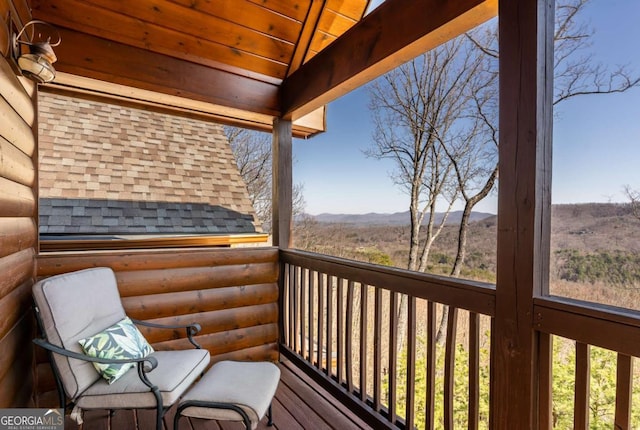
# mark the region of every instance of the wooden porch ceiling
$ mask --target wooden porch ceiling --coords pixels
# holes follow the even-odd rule
[[[33,17],[57,25],[64,41],[57,49],[59,77],[54,85],[97,92],[210,114],[226,122],[269,129],[274,116],[294,120],[294,134],[302,137],[324,129],[323,105],[419,54],[496,15],[498,0],[388,0],[372,13],[363,17],[370,0],[142,0],[124,2],[119,0],[31,0]]]

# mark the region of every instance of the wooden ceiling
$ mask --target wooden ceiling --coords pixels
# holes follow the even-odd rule
[[[259,128],[269,128],[274,117],[294,119],[294,133],[300,136],[312,134],[324,127],[323,105],[372,78],[455,35],[495,15],[498,0],[389,0],[363,20],[369,0],[31,0],[33,17],[53,24],[59,28],[63,42],[56,50],[58,61],[55,66],[60,73],[54,85],[107,94],[210,114],[223,121]]]

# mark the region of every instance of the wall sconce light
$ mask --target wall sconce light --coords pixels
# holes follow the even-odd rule
[[[48,23],[38,20],[32,20],[23,27],[18,34],[13,36],[12,43],[12,53],[13,57],[16,61],[21,72],[24,76],[38,83],[45,83],[53,81],[55,77],[55,70],[52,64],[58,60],[52,48],[59,45],[61,41],[60,35],[56,29]],[[50,36],[44,41],[41,32],[36,35],[35,28],[36,24],[44,25],[53,29],[57,35],[57,41],[52,44]],[[26,41],[20,39],[28,26],[33,26],[34,30],[33,35]],[[29,53],[22,53],[21,45],[28,46]]]

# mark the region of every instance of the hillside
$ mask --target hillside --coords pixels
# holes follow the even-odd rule
[[[629,293],[640,287],[640,220],[634,217],[628,205],[620,204],[588,204],[555,205],[552,208],[551,267],[551,289],[552,293],[628,306]],[[377,217],[363,215],[355,216],[341,215],[342,222],[321,222],[317,217],[297,223],[294,238],[296,247],[346,258],[406,268],[410,230],[408,223],[376,223]],[[495,282],[497,217],[492,215],[470,223],[466,264],[461,275],[466,278]],[[430,256],[430,272],[449,275],[455,255],[458,233],[458,226],[448,223],[435,243]],[[634,299],[633,303],[640,307],[640,301]],[[612,294],[611,286],[617,288]]]
[[[331,214],[325,213],[317,215],[306,215],[318,222],[325,223],[335,223],[354,224],[362,226],[365,225],[410,225],[410,211],[389,213],[348,214]],[[462,211],[453,211],[447,216],[446,224],[459,224],[462,216]],[[470,219],[473,221],[478,221],[493,216],[495,214],[479,212],[472,212]],[[436,213],[435,221],[437,225],[441,223],[444,215],[443,213]],[[425,218],[425,223],[428,221]]]

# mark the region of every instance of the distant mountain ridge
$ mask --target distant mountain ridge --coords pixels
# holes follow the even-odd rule
[[[307,215],[318,222],[325,223],[336,223],[366,225],[410,225],[410,214],[408,210],[404,212],[388,213],[347,214],[334,214],[324,213],[317,215]],[[452,211],[447,218],[445,224],[459,224],[462,217],[462,211]],[[470,222],[479,221],[496,215],[495,214],[480,212],[471,212]],[[435,224],[440,224],[444,216],[444,213],[436,213]]]

